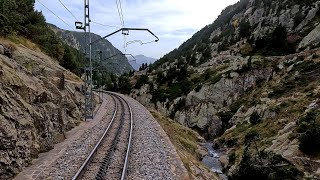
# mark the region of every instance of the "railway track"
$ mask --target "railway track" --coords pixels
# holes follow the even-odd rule
[[[109,124],[100,139],[95,146],[87,158],[73,178],[73,180],[84,179],[95,179],[99,180],[106,179],[113,179],[122,180],[126,179],[129,156],[131,146],[132,132],[133,121],[132,116],[132,111],[130,105],[120,96],[114,93],[110,92],[103,92],[109,94],[112,98],[115,105],[115,110],[112,118]]]

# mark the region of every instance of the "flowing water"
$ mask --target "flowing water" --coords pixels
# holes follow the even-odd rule
[[[219,159],[220,155],[219,151],[213,149],[212,145],[214,145],[211,143],[205,143],[204,146],[208,151],[208,155],[204,156],[202,160],[202,163],[208,167],[212,171],[218,173],[221,179],[226,180],[228,179],[226,175],[224,175],[222,171],[222,167],[220,162]]]

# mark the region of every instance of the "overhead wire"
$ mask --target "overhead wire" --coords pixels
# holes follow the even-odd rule
[[[71,12],[61,0],[58,0],[63,7],[73,16],[76,21],[79,21],[77,17]]]
[[[74,28],[61,18],[46,6],[42,3],[41,4],[40,0],[37,0],[38,2],[50,12],[59,19],[65,24],[70,27],[70,28],[74,30],[76,28]]]
[[[115,28],[122,28],[119,26],[108,25],[97,22],[91,20],[92,23],[102,26],[110,27]]]
[[[121,23],[123,29],[125,27],[123,13],[121,0],[116,0],[116,2],[118,13],[120,19],[120,23]],[[125,53],[127,49],[126,48],[126,36],[125,38],[126,34],[124,33],[123,32],[124,42],[124,46],[123,44],[124,51]]]
[[[122,5],[121,0],[119,0],[120,7],[121,17],[122,17],[123,27],[125,26],[124,22],[124,18],[122,9]]]
[[[124,18],[123,13],[121,0],[119,0],[120,8],[121,15],[123,24],[123,29],[125,27],[124,20]],[[126,54],[127,49],[126,42],[126,36],[124,33],[123,37],[124,35],[124,51]]]
[[[124,23],[122,11],[122,8],[120,6],[122,6],[118,4],[121,4],[121,1],[118,2],[118,0],[116,0],[116,2],[118,13],[120,20],[121,26],[124,27]],[[119,9],[121,8],[121,10]]]

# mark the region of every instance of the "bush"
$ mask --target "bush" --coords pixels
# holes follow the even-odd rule
[[[250,116],[250,119],[249,120],[251,124],[255,125],[261,122],[261,118],[258,112],[254,111]]]
[[[260,137],[259,133],[253,130],[249,132],[245,135],[245,143],[246,145],[251,143],[253,141]]]
[[[239,170],[228,179],[232,179],[230,180],[247,179],[269,180],[288,179],[300,179],[302,175],[297,169],[286,160],[282,158],[282,157],[271,152],[262,152],[258,153],[260,158],[257,158],[258,154],[251,152],[249,146],[246,146],[239,166]]]
[[[228,159],[230,164],[233,164],[234,163],[236,159],[236,155],[235,152],[231,152],[233,153],[229,154]]]
[[[289,43],[287,39],[287,32],[286,28],[280,25],[276,27],[276,29],[270,34],[269,34],[262,38],[255,41],[255,45],[254,50],[257,53],[264,55],[282,55],[291,54],[295,52],[295,48],[294,44]]]
[[[147,75],[143,74],[142,75],[138,77],[137,82],[138,83],[136,83],[134,88],[136,89],[140,89],[142,85],[143,87],[144,84],[148,84],[149,83],[149,79]]]
[[[195,89],[196,92],[199,92],[201,90],[202,86],[201,82],[200,84],[197,85]]]
[[[234,115],[234,113],[230,111],[226,111],[228,112],[219,112],[217,115],[219,116],[222,123],[222,131],[221,133],[225,132],[224,131],[232,126],[232,123],[229,122],[230,120]]]
[[[299,120],[299,125],[297,131],[299,135],[299,139],[300,143],[299,145],[299,149],[303,152],[310,155],[315,155],[319,153],[320,153],[320,124],[317,120],[318,115],[319,117],[319,112],[314,110],[309,112],[303,117]]]
[[[80,73],[80,68],[83,67],[83,59],[76,50],[69,47],[63,44],[62,42],[50,28],[47,24],[44,17],[42,13],[34,10],[34,0],[0,0],[0,6],[1,4],[0,13],[0,36],[9,37],[23,37],[28,39],[39,45],[40,48],[48,55],[58,60],[61,65],[75,73],[78,74]]]
[[[251,28],[250,23],[245,21],[241,21],[239,29],[239,33],[240,37],[247,37],[251,35]]]

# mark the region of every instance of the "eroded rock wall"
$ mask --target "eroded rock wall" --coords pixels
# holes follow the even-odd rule
[[[0,54],[0,179],[9,179],[19,172],[23,167],[28,165],[40,152],[44,152],[53,148],[54,144],[63,140],[65,132],[79,124],[81,120],[82,114],[80,110],[83,102],[83,98],[80,91],[81,82],[76,76],[59,66],[58,63],[42,53],[34,51],[22,46],[15,45],[17,49],[13,53],[13,57],[9,58]],[[62,72],[66,75],[66,80],[63,87],[58,88]]]

